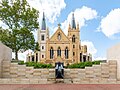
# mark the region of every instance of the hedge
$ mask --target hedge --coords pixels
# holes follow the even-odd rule
[[[83,62],[72,64],[67,66],[67,68],[80,68],[91,67],[93,65],[99,65],[101,61],[91,61],[93,62],[88,61],[87,62]]]
[[[25,62],[24,64],[24,61],[21,61],[17,63],[20,65],[25,65],[29,67],[40,68],[53,68],[52,64],[45,64],[37,62]]]
[[[101,61],[91,61],[93,62],[88,61],[86,62],[82,62],[69,65],[64,68],[80,68],[91,67],[93,65],[99,65]],[[29,67],[40,68],[53,68],[52,64],[45,64],[37,62],[25,62],[24,64],[24,61],[19,61],[18,64],[21,65],[25,65]]]

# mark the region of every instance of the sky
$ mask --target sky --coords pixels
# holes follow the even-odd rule
[[[27,0],[31,7],[33,7],[38,10],[39,10],[39,18],[38,20],[41,27],[41,22],[43,10],[45,13],[47,27],[49,27],[50,35],[51,37],[53,34],[57,29],[58,22],[59,23],[61,24],[61,28],[67,36],[67,34],[68,24],[72,22],[71,21],[72,13],[74,12],[76,23],[79,23],[80,29],[80,37],[82,45],[87,45],[88,47],[88,52],[92,54],[94,60],[102,60],[106,59],[106,57],[107,49],[116,44],[120,42],[120,0]],[[21,54],[19,54],[19,59],[23,59],[22,60],[26,58],[26,54],[30,51],[26,51],[25,53]],[[36,41],[37,39],[37,35],[35,31],[34,34]],[[0,24],[1,25],[2,25],[1,21]]]

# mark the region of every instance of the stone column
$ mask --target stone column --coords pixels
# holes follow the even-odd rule
[[[32,60],[32,54],[30,54],[30,63]]]
[[[65,55],[64,52],[65,54],[64,50],[61,50],[61,58],[64,58],[65,60]]]

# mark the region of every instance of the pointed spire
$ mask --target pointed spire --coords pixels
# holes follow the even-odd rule
[[[72,15],[72,30],[73,28],[76,29],[75,19],[74,16],[74,12]]]
[[[46,30],[46,26],[45,17],[44,11],[43,13],[42,23],[42,27],[41,30]]]

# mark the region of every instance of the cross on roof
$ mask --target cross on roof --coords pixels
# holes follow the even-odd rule
[[[62,25],[59,23],[58,26],[59,27]]]

